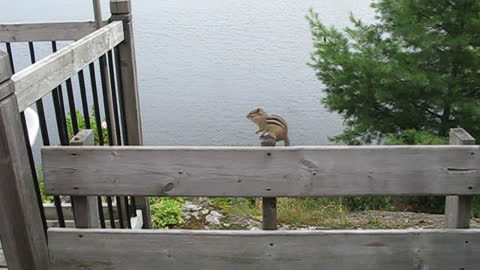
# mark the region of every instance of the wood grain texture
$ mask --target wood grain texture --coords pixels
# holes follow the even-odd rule
[[[49,248],[52,268],[65,270],[82,269],[100,270],[106,269],[137,269],[140,264],[142,269],[187,270],[234,269],[243,270],[252,269],[279,270],[304,269],[387,269],[391,270],[422,269],[448,270],[455,269],[478,269],[480,265],[480,230],[405,230],[303,231],[224,231],[152,230],[91,230],[49,229]],[[124,247],[128,242],[128,250]]]
[[[10,95],[14,93],[14,86],[12,81],[10,80],[11,81],[6,81],[2,83],[0,83],[0,100],[2,100]]]
[[[80,148],[51,146],[42,148],[42,155],[47,193],[52,194],[85,195],[134,195],[157,196],[208,196],[231,197],[281,197],[383,195],[470,195],[480,193],[480,146],[446,146],[345,146],[277,147],[273,148],[259,147],[140,147],[136,146],[110,147],[84,147]]]
[[[446,223],[445,221],[446,228],[470,228],[470,220],[472,208],[473,196],[447,196],[446,199],[445,209],[445,213]],[[449,145],[475,145],[475,139],[466,131],[462,128],[454,128],[450,129],[449,138]]]
[[[6,52],[0,51],[0,83],[1,83],[11,78],[12,72],[8,54]]]
[[[121,22],[112,22],[106,26],[65,47],[17,73],[12,76],[12,80],[14,83],[20,111],[21,111],[41,98],[57,86],[67,79],[73,76],[90,63],[101,56],[121,42],[124,38],[123,31],[123,26]]]
[[[47,244],[34,188],[30,165],[24,136],[19,113],[15,95],[11,95],[0,102],[0,224],[0,232],[3,250],[10,269],[21,270],[45,270],[49,268],[48,263]]]
[[[0,100],[3,100],[14,92],[14,87],[12,82],[10,79],[11,75],[12,77],[12,72],[8,54],[2,51],[0,51]]]
[[[77,40],[87,35],[96,30],[95,22],[91,21],[80,21],[76,22],[57,22],[35,23],[18,23],[0,24],[0,42],[19,42],[42,41],[66,41]],[[105,20],[102,24],[103,25],[109,24]]]

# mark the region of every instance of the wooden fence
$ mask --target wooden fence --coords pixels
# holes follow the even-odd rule
[[[450,195],[464,197],[480,193],[480,146],[476,145],[430,146],[327,146],[267,148],[257,147],[47,147],[42,149],[47,193],[89,196],[100,195],[271,197],[364,196],[391,195]],[[469,269],[480,267],[480,258],[476,254],[480,249],[480,230],[453,229],[439,230],[357,230],[327,231],[222,231],[161,230],[141,231],[80,229],[51,229],[48,234],[50,241],[49,249],[52,269],[132,269],[140,266],[144,269],[218,269]],[[460,213],[467,213],[466,220],[468,225],[470,205],[457,203],[457,207],[448,206],[447,217],[458,217]],[[461,129],[451,129],[452,143],[464,144],[472,138]],[[116,247],[127,241],[133,250],[126,251]]]
[[[66,80],[68,93],[72,90],[70,78],[98,59],[104,88],[105,112],[109,121],[110,145],[119,145],[118,127],[123,126],[123,137],[125,145],[141,145],[142,141],[130,0],[110,0],[112,17],[107,23],[101,20],[99,2],[95,0],[95,22],[82,22],[0,25],[0,41],[7,42],[73,39],[77,41],[15,74],[10,55],[0,52],[0,203],[0,234],[9,269],[32,270],[65,269],[376,269],[475,269],[480,268],[480,230],[468,230],[473,195],[480,194],[480,148],[468,134],[459,128],[451,131],[451,146],[330,146],[266,148],[254,147],[157,147],[123,146],[92,147],[92,131],[76,132],[80,142],[75,146],[47,146],[51,143],[42,135],[46,146],[42,151],[44,174],[47,193],[57,196],[66,195],[73,197],[76,228],[51,228],[45,233],[43,205],[38,206],[33,203],[39,199],[31,153],[24,136],[25,128],[21,112],[35,102],[42,111],[42,99],[47,93],[60,94],[59,85]],[[273,203],[275,197],[374,196],[382,195],[448,195],[446,215],[448,229],[436,230],[252,231],[223,231],[98,229],[99,214],[104,212],[101,200],[98,209],[92,196],[135,196],[141,212],[132,227],[149,226],[147,196],[261,197]],[[115,118],[113,81],[121,88],[123,121],[118,126]],[[107,55],[114,47],[117,57],[117,79],[108,81]],[[276,220],[269,220],[267,228],[273,228]],[[69,105],[72,113],[75,104],[72,100]],[[273,212],[267,216],[274,218]]]

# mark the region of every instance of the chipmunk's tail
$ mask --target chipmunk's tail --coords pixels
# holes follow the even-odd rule
[[[290,141],[288,136],[287,135],[284,139],[284,145],[286,146],[290,146]]]

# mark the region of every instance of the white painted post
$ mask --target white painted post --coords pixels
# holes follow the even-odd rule
[[[470,218],[472,207],[472,202],[473,196],[447,196],[446,199],[445,213],[446,219],[446,228],[470,228]],[[450,129],[449,140],[449,144],[454,145],[475,145],[475,139],[467,132],[462,128],[454,128]]]

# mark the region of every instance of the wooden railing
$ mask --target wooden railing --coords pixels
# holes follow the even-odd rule
[[[266,148],[254,147],[45,147],[42,151],[46,189],[49,194],[83,196],[102,195],[262,197],[376,196],[387,195],[450,195],[469,196],[480,193],[480,145],[436,145],[432,146],[327,146]],[[471,269],[480,266],[480,258],[474,254],[480,251],[480,230],[361,230],[323,231],[223,231],[162,230],[140,231],[80,229],[50,229],[48,235],[52,269],[135,269],[198,269],[414,269]],[[452,129],[452,141],[470,139],[462,129]],[[125,251],[117,247],[127,241],[132,249]],[[456,211],[466,212],[462,204]]]
[[[62,22],[30,23],[18,23],[0,24],[0,42],[23,42],[46,41],[65,41],[78,40],[93,32],[97,29],[95,21],[79,21],[77,22]],[[108,21],[102,22],[102,26],[108,25]]]
[[[38,24],[0,24],[0,42],[5,42],[7,51],[12,52],[10,42],[28,42],[32,65],[16,73],[14,71],[14,61],[12,55],[0,51],[0,184],[0,235],[2,239],[2,246],[9,269],[42,270],[49,269],[46,236],[47,225],[37,178],[37,170],[28,139],[27,128],[22,110],[35,103],[39,114],[42,139],[44,145],[55,144],[49,138],[42,98],[51,92],[60,144],[64,145],[68,144],[68,132],[66,124],[66,112],[62,95],[62,83],[66,83],[71,118],[74,132],[78,131],[72,79],[78,73],[84,118],[86,123],[90,113],[86,99],[83,69],[89,67],[92,92],[95,92],[94,103],[97,128],[101,131],[100,105],[98,101],[94,62],[98,60],[100,66],[99,70],[103,93],[106,120],[111,141],[105,143],[111,145],[121,144],[142,145],[138,91],[130,0],[110,0],[112,16],[108,22],[102,21],[98,0],[94,0],[95,22],[42,23]],[[33,43],[37,41],[51,41],[53,53],[37,63]],[[143,223],[146,227],[150,226],[147,200],[143,198],[136,202],[145,219],[132,225],[137,227]],[[60,200],[56,195],[55,200],[56,210],[60,226],[65,226],[63,212]],[[57,51],[56,44],[57,40],[75,40],[77,41]],[[123,96],[119,99],[121,104],[115,105],[116,99],[111,97],[117,92]],[[122,131],[115,127],[119,118],[121,118]],[[108,203],[108,210],[113,212],[111,199]],[[113,117],[120,111],[121,117]],[[101,199],[97,206],[102,209]]]
[[[121,21],[115,21],[90,34],[66,47],[58,51],[14,74],[11,79],[13,83],[19,106],[19,110],[22,111],[29,106],[50,92],[56,87],[68,79],[75,75],[89,64],[105,54],[124,40],[124,36],[123,25]]]

